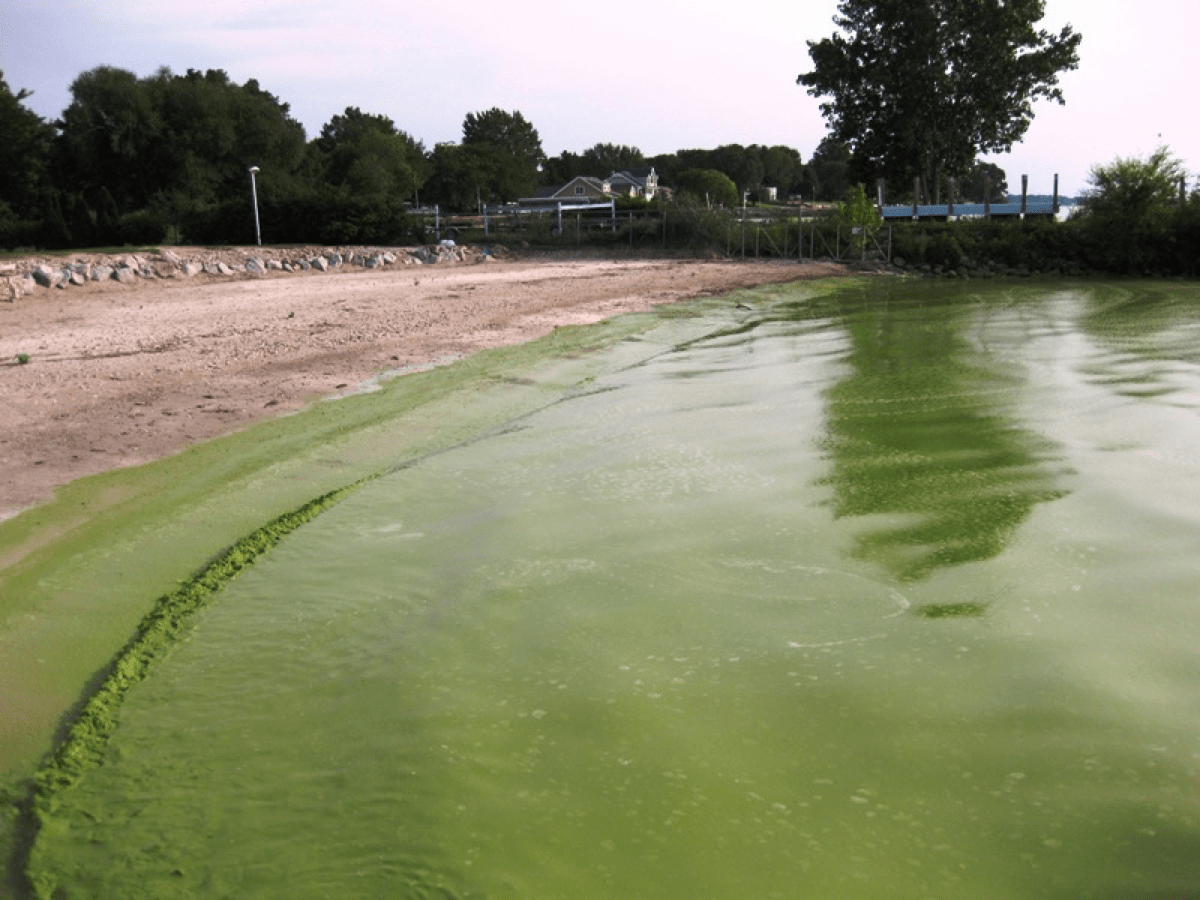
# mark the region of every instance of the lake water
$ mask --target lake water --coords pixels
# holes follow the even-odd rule
[[[32,871],[71,897],[757,898],[1200,898],[1200,292],[1193,284],[891,281],[768,289],[692,306],[687,316],[606,350],[617,364],[563,390],[545,407],[390,472],[292,535],[199,614],[192,632],[130,696],[106,762],[63,798],[32,851]]]

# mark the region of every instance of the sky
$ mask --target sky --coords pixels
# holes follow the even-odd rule
[[[33,90],[25,105],[46,119],[55,120],[71,101],[70,84],[80,73],[103,64],[150,76],[163,65],[175,71],[222,69],[238,84],[252,78],[288,105],[311,139],[331,117],[351,106],[387,117],[427,147],[460,138],[465,114],[495,108],[519,112],[538,130],[546,155],[583,151],[599,142],[633,145],[648,155],[734,143],[791,146],[807,160],[827,131],[815,99],[795,81],[810,65],[806,42],[833,34],[837,0],[744,0],[743,4],[676,0],[555,0],[460,0],[439,4],[385,0],[0,0],[0,68],[11,90]],[[1196,51],[1200,6],[1195,0],[1046,0],[1042,27],[1055,32],[1068,23],[1083,35],[1079,68],[1060,77],[1066,105],[1039,101],[1027,136],[1008,153],[985,157],[1005,170],[1012,191],[1028,175],[1030,193],[1051,193],[1055,173],[1063,197],[1084,191],[1091,168],[1119,157],[1144,156],[1165,143],[1192,173],[1200,169],[1200,119],[1186,61]]]

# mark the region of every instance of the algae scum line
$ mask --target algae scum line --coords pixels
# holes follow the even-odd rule
[[[24,890],[38,896],[474,897],[941,896],[972,898],[1189,896],[1200,882],[1200,760],[1196,536],[1200,536],[1200,326],[1194,286],[1148,282],[937,283],[885,279],[773,287],[612,320],[385,383],[379,392],[325,404],[152,466],[72,486],[50,507],[0,525],[0,547],[32,547],[6,575],[0,667],[15,674],[1,694],[28,726],[0,749],[38,834],[7,835]],[[95,686],[48,757],[56,720],[92,678]]]

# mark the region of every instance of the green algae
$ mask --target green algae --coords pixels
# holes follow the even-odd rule
[[[76,783],[89,768],[100,763],[106,746],[117,724],[119,709],[128,691],[147,677],[154,663],[177,641],[193,615],[230,581],[290,533],[360,487],[361,481],[318,498],[260,528],[231,547],[205,566],[197,575],[172,592],[161,597],[139,625],[135,635],[110,664],[108,675],[84,705],[78,716],[68,729],[67,736],[34,777],[34,810],[38,813],[53,811],[59,794]]]
[[[102,764],[106,748],[118,724],[120,708],[130,690],[149,676],[156,661],[162,658],[180,638],[194,615],[232,580],[292,532],[361,487],[362,481],[319,497],[261,527],[211,560],[194,577],[160,598],[139,625],[136,633],[110,664],[106,678],[84,704],[67,731],[66,737],[34,776],[31,809],[35,828],[42,828],[59,805],[63,794],[77,784],[91,768]],[[27,874],[36,898],[54,897],[56,881],[52,873],[40,870],[32,862]]]
[[[384,379],[377,391],[313,405],[304,410],[192,448],[176,457],[79,481],[60,490],[53,501],[0,523],[0,661],[11,697],[33,696],[0,744],[0,854],[8,858],[8,888],[21,895],[30,889],[14,878],[29,854],[30,834],[89,767],[102,760],[124,696],[180,636],[195,609],[287,533],[366,481],[499,429],[588,386],[599,373],[637,364],[714,327],[709,311],[728,302],[715,297],[587,326],[561,328],[537,341],[483,352],[433,370]],[[211,560],[194,578],[187,575],[203,558]],[[814,286],[818,292],[837,288],[829,283]]]

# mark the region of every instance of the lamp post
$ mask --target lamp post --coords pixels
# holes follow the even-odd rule
[[[257,244],[261,247],[261,234],[258,209],[256,188],[255,175],[261,170],[256,166],[249,167],[252,191],[252,197],[255,223]]]

